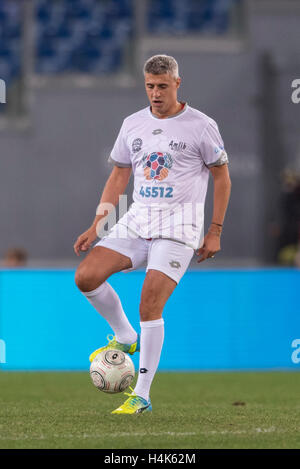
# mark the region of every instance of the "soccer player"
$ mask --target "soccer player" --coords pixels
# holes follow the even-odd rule
[[[76,284],[92,305],[107,321],[115,334],[108,344],[91,353],[90,362],[103,350],[118,349],[130,354],[140,351],[139,372],[135,388],[124,404],[111,413],[120,414],[134,414],[152,410],[149,394],[151,385],[158,366],[164,339],[164,322],[162,315],[165,304],[187,269],[195,251],[199,258],[198,263],[211,258],[220,250],[220,237],[230,194],[231,185],[228,168],[228,159],[216,122],[205,114],[178,100],[177,95],[181,80],[178,73],[178,64],[174,58],[166,55],[156,55],[147,60],[144,66],[145,88],[151,105],[125,118],[109,159],[114,166],[103,191],[99,205],[108,203],[115,207],[125,190],[132,171],[134,176],[133,204],[114,226],[92,249],[78,267],[75,277]],[[146,275],[142,290],[140,304],[140,335],[135,331],[126,315],[116,292],[107,281],[113,273],[135,269],[147,262]],[[74,245],[75,253],[87,252],[96,239],[99,228],[104,222],[107,211],[96,216],[90,228],[78,237]],[[203,237],[204,205],[210,172],[214,183],[214,200],[212,220],[207,234]]]

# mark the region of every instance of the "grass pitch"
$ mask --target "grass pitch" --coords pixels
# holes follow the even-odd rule
[[[0,372],[0,448],[84,448],[129,449],[147,448],[154,449],[249,448],[300,448],[300,404],[299,400],[300,372],[184,373],[160,373],[156,375],[151,394],[153,413],[129,416],[113,415],[109,413],[127,398],[123,394],[109,395],[100,392],[92,385],[88,373],[24,373]]]

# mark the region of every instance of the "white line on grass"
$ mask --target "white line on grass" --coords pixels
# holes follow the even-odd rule
[[[218,430],[194,432],[143,432],[136,432],[132,433],[128,432],[119,432],[104,434],[100,434],[94,433],[90,434],[86,433],[80,434],[60,434],[38,435],[20,435],[16,437],[12,437],[0,435],[0,440],[9,440],[13,441],[30,440],[42,440],[54,438],[57,439],[105,439],[113,437],[145,437],[149,436],[154,437],[168,436],[177,437],[201,435],[208,436],[226,435],[253,434],[280,433],[284,433],[289,430],[272,427],[266,428],[255,428],[247,430]]]
[[[203,432],[203,434],[210,435],[220,435],[229,434],[227,435],[236,434],[241,434],[262,433],[274,433],[272,432],[283,433],[287,431],[283,429],[276,429],[274,426],[267,428],[256,428],[248,430],[231,430],[211,431]]]
[[[37,440],[41,440],[49,438],[66,439],[96,439],[100,438],[123,437],[129,437],[136,436],[134,437],[161,436],[187,436],[196,435],[196,432],[161,432],[157,433],[143,432],[137,432],[133,433],[127,432],[115,432],[117,433],[99,434],[85,434],[87,433],[79,434],[65,434],[35,435],[37,436],[26,435],[15,437],[10,437],[0,436],[0,440],[12,440],[17,441],[25,439]]]

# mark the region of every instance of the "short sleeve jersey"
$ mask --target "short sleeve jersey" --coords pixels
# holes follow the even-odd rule
[[[210,167],[221,165],[228,163],[228,158],[216,122],[205,114],[185,104],[183,109],[177,114],[168,118],[162,119],[155,117],[148,107],[127,117],[124,121],[110,156],[109,160],[119,167],[132,167],[134,178],[134,184],[133,203],[128,212],[119,222],[128,225],[138,235],[145,238],[166,237],[180,241],[197,249],[201,243],[201,237],[203,233],[204,206],[207,190]],[[179,226],[184,228],[191,236],[184,234],[179,235]],[[174,235],[174,228],[178,230]]]

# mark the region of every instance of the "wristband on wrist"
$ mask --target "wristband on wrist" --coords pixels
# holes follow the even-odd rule
[[[223,224],[220,224],[213,222],[210,223],[218,226],[223,227]]]

